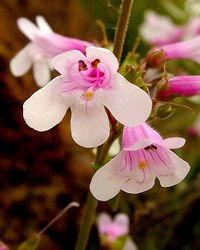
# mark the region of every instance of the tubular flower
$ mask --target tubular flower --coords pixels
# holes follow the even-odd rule
[[[166,58],[171,59],[182,59],[184,58],[191,59],[197,62],[198,63],[200,63],[200,36],[197,37],[186,41],[174,43],[167,45],[161,46],[160,49],[164,51],[165,55]],[[158,49],[157,47],[155,51],[159,50]]]
[[[75,49],[79,50],[84,53],[87,46],[91,46],[92,44],[88,42],[72,38],[68,38],[53,32],[51,28],[46,21],[42,16],[36,16],[36,22],[37,26],[25,18],[20,18],[16,21],[20,30],[30,41],[24,48],[17,53],[10,63],[10,69],[14,76],[21,76],[28,72],[33,64],[33,72],[34,78],[36,82],[40,87],[45,85],[50,79],[50,71],[52,68],[52,59],[57,55],[67,51]]]
[[[159,98],[164,99],[170,99],[172,96],[172,98],[177,95],[182,96],[189,96],[196,95],[200,94],[200,76],[177,76],[179,77],[174,77],[168,80],[168,82],[158,90],[158,94]]]
[[[122,213],[116,215],[113,221],[109,215],[105,213],[102,213],[98,216],[97,221],[97,226],[100,236],[106,237],[107,241],[111,243],[117,238],[123,236],[127,235],[129,231],[129,219],[127,215]]]
[[[101,247],[105,247],[107,249],[112,249],[133,250],[137,250],[137,246],[135,244],[128,235],[129,231],[129,225],[130,227],[129,219],[127,215],[123,213],[120,213],[115,216],[113,220],[111,218],[107,213],[101,213],[97,218],[97,227],[99,234]]]
[[[122,190],[128,193],[137,194],[148,190],[154,186],[156,176],[158,178],[162,187],[169,187],[178,183],[184,179],[190,169],[189,165],[170,150],[184,146],[185,140],[182,138],[170,138],[163,140],[159,134],[148,125],[145,123],[136,127],[125,127],[123,133],[123,150],[109,162],[97,171],[93,177],[90,186],[90,190],[96,199],[104,201],[111,199]]]
[[[172,21],[166,16],[161,16],[152,11],[147,11],[145,14],[144,21],[140,27],[139,32],[143,39],[147,42],[154,45],[159,46],[172,43],[180,40],[183,34],[183,27],[174,25]]]
[[[24,104],[24,116],[25,120],[29,126],[39,131],[43,131],[48,130],[53,127],[61,121],[69,107],[72,113],[71,120],[71,124],[72,136],[75,141],[82,146],[87,147],[95,147],[105,142],[109,135],[109,122],[104,105],[120,123],[132,126],[141,124],[147,119],[151,111],[151,100],[147,93],[136,86],[130,83],[121,75],[117,72],[118,66],[118,62],[113,53],[106,49],[93,47],[86,47],[86,57],[79,51],[70,51],[57,56],[53,61],[54,67],[61,75],[52,80],[43,88],[39,90],[28,99]]]

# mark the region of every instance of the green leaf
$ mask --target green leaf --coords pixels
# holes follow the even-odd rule
[[[18,250],[36,250],[38,248],[41,238],[41,236],[37,234],[34,234],[23,242],[22,243],[17,249]]]

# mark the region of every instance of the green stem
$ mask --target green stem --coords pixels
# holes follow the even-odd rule
[[[122,53],[124,43],[128,26],[130,16],[133,2],[133,0],[122,0],[121,10],[120,15],[118,21],[117,27],[114,40],[114,45],[113,52],[119,61],[120,61]]]
[[[98,201],[94,198],[90,192],[89,191],[82,218],[80,225],[80,229],[77,241],[75,248],[75,250],[84,250],[86,249],[92,225],[94,221],[96,210],[98,203]],[[119,61],[120,61],[122,51],[126,34],[127,29],[130,15],[132,6],[133,0],[122,0],[121,11],[119,16],[119,20],[117,26],[114,42],[114,47],[113,52]],[[107,142],[103,145],[98,148],[97,152],[97,156],[94,164],[103,165],[105,161],[110,147],[115,138],[118,136],[119,130],[115,131],[112,131],[110,136]]]
[[[81,222],[81,225],[75,250],[82,250],[86,249],[90,233],[95,217],[96,207],[97,209],[98,202],[92,195],[89,191],[83,215]]]

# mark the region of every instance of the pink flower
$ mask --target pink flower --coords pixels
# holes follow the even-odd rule
[[[174,25],[170,18],[166,16],[161,16],[157,14],[153,11],[147,11],[144,17],[144,21],[141,25],[139,30],[140,34],[145,41],[154,45],[159,46],[175,42],[180,40],[183,34],[183,27]]]
[[[120,213],[115,216],[113,220],[111,218],[107,213],[102,213],[98,216],[97,221],[97,228],[99,232],[101,246],[110,249],[116,249],[115,241],[120,240],[118,239],[125,236],[125,238],[121,239],[121,242],[123,246],[123,247],[119,249],[126,250],[137,250],[137,246],[135,244],[128,235],[129,231],[129,219],[127,215],[123,213]]]
[[[197,36],[200,35],[200,17],[196,16],[195,16],[191,18],[190,18],[186,24],[184,28],[185,31],[184,32],[185,34],[184,39],[189,39]]]
[[[178,183],[184,179],[190,169],[189,165],[170,150],[184,146],[185,140],[182,138],[170,138],[163,140],[159,134],[148,125],[145,123],[136,127],[125,127],[123,133],[123,150],[109,162],[97,171],[93,177],[90,185],[90,189],[95,198],[102,201],[109,200],[118,194],[120,190],[130,193],[135,194],[143,192],[153,187],[155,182],[155,178],[158,178],[162,187],[169,187]]]
[[[25,74],[31,67],[33,64],[33,72],[34,78],[36,82],[40,87],[45,85],[50,79],[50,71],[52,68],[52,59],[57,55],[67,51],[75,49],[79,50],[84,53],[87,46],[91,46],[92,44],[88,42],[70,38],[65,37],[53,32],[51,28],[46,21],[42,16],[37,16],[36,19],[37,26],[25,18],[19,18],[17,21],[18,26],[22,33],[29,38],[31,42],[30,42],[21,50],[17,53],[10,63],[10,68],[13,75],[17,76],[21,76]]]
[[[120,123],[131,126],[143,123],[148,117],[151,111],[151,99],[145,92],[136,86],[130,83],[121,75],[117,72],[118,66],[118,62],[113,53],[106,49],[93,47],[86,47],[86,57],[79,51],[70,51],[57,56],[53,61],[54,68],[62,75],[55,78],[44,87],[31,96],[24,104],[24,118],[29,126],[39,131],[43,131],[48,130],[53,127],[61,121],[70,106],[72,112],[71,123],[72,136],[75,141],[82,146],[87,147],[95,147],[105,142],[109,135],[109,122],[104,105]]]
[[[166,58],[171,59],[177,59],[186,58],[191,59],[197,62],[198,63],[200,63],[200,36],[197,37],[186,41],[169,44],[170,45],[161,46],[160,49],[162,49],[165,53]],[[156,50],[158,50],[157,48]]]
[[[129,219],[127,215],[123,213],[117,214],[113,221],[111,218],[108,214],[104,213],[102,213],[98,216],[97,221],[97,226],[100,236],[102,236],[106,237],[107,241],[111,243],[115,241],[118,237],[121,237],[127,235],[129,231]]]
[[[188,96],[196,95],[200,94],[200,76],[177,76],[179,77],[174,77],[168,80],[168,82],[162,86],[158,92],[158,96],[162,99],[170,99],[168,98],[175,96],[173,95]]]
[[[0,239],[0,250],[9,250],[9,249]]]
[[[0,250],[9,250],[7,246],[3,245],[5,246],[0,246]]]

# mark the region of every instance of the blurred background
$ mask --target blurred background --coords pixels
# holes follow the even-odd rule
[[[92,174],[91,164],[94,158],[91,150],[82,148],[74,143],[71,137],[69,122],[70,112],[59,125],[47,132],[37,132],[28,127],[23,120],[22,111],[22,103],[37,90],[31,71],[22,77],[16,78],[12,75],[9,69],[9,61],[29,40],[19,31],[16,22],[19,17],[25,17],[34,22],[37,15],[43,15],[54,31],[65,36],[101,43],[103,39],[103,34],[97,20],[101,21],[105,26],[109,41],[113,40],[121,0],[53,0],[49,1],[41,0],[0,0],[0,7],[0,115],[0,238],[13,250],[24,240],[32,234],[40,230],[64,207],[71,201],[76,201],[80,203],[80,208],[73,208],[49,229],[42,238],[39,250],[69,250],[74,248],[77,232],[89,185]],[[153,120],[152,124],[164,137],[177,136],[184,136],[187,140],[185,147],[177,152],[182,158],[190,163],[192,168],[186,181],[173,188],[164,189],[157,185],[151,190],[139,195],[129,195],[121,192],[118,206],[114,211],[112,202],[99,204],[98,212],[106,211],[112,215],[120,211],[128,214],[131,221],[131,229],[130,233],[140,250],[148,249],[153,250],[170,249],[195,250],[200,249],[200,150],[200,133],[190,133],[200,110],[199,101],[195,102],[185,99],[180,102],[189,106],[195,111],[195,116],[188,110],[181,108],[177,108],[174,115],[167,119],[160,118]],[[131,49],[138,35],[138,28],[143,19],[146,9],[152,9],[161,14],[168,15],[177,24],[185,23],[192,14],[200,15],[200,5],[199,0],[173,0],[164,1],[135,0],[134,3],[123,56]],[[187,60],[177,61],[168,67],[179,70],[180,65],[191,74],[200,74],[200,67],[195,63]],[[88,249],[99,249],[97,231],[94,225]],[[141,41],[137,51],[142,57],[150,48],[148,44]]]

